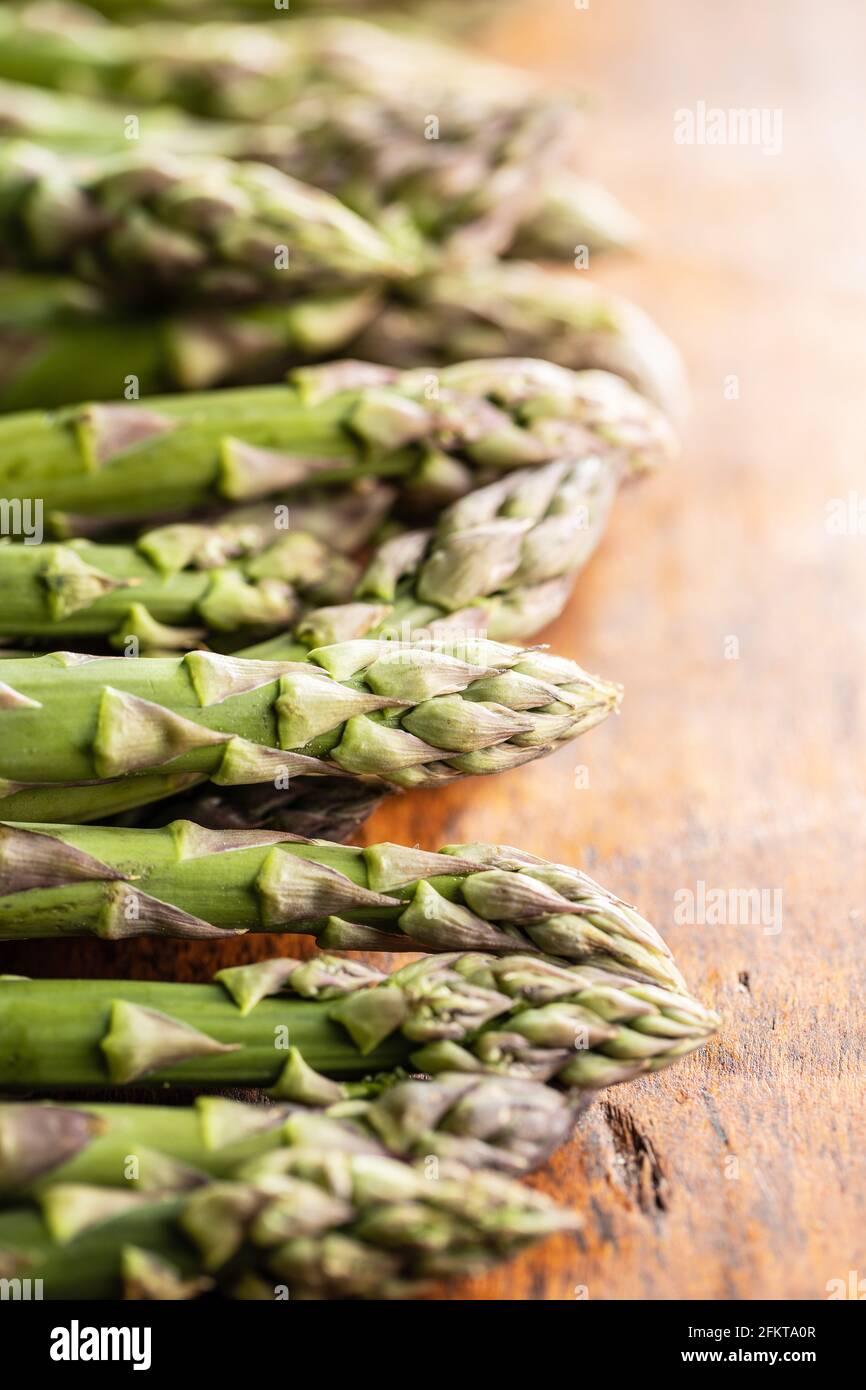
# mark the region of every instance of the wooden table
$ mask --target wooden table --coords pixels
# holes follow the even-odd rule
[[[583,1235],[549,1242],[503,1270],[450,1291],[450,1297],[522,1299],[823,1299],[832,1280],[866,1275],[864,1172],[864,812],[866,509],[863,355],[866,321],[861,130],[866,110],[862,73],[866,12],[854,3],[817,6],[798,0],[594,3],[580,11],[568,0],[535,0],[503,17],[487,42],[492,50],[560,77],[577,78],[599,95],[587,163],[646,220],[649,244],[640,260],[591,266],[593,275],[639,299],[680,343],[688,361],[694,402],[681,463],[622,499],[608,537],[564,618],[546,634],[552,648],[627,685],[623,714],[568,751],[509,775],[405,799],[372,819],[365,834],[426,845],[489,837],[583,867],[633,900],[665,932],[693,989],[725,1014],[722,1040],[660,1076],[606,1093],[536,1183],[586,1215]],[[267,955],[274,943],[249,938],[232,946],[87,942],[4,949],[4,969],[32,973],[168,974],[202,979],[219,963]],[[756,148],[674,144],[674,111],[709,105],[782,109],[784,146],[775,156]],[[727,892],[761,888],[771,909],[781,895],[781,926],[678,924],[678,895],[701,884]],[[828,503],[853,491],[864,512],[861,534],[828,531]]]

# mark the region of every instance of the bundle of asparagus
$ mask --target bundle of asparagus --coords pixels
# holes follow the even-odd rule
[[[42,1280],[44,1298],[190,1299],[213,1286],[240,1299],[417,1297],[438,1277],[478,1273],[544,1235],[578,1228],[578,1219],[543,1196],[505,1176],[443,1161],[435,1178],[364,1143],[355,1131],[335,1121],[307,1136],[302,1124],[285,1146],[237,1165],[224,1177],[185,1190],[121,1191],[86,1180],[43,1182],[35,1199],[27,1200],[27,1174],[11,1183],[12,1205],[0,1211],[0,1272],[4,1278],[28,1277]],[[41,1132],[48,1163],[58,1145],[69,1155],[80,1147],[74,1165],[88,1173],[87,1131],[107,1122],[105,1114],[68,1110],[42,1111],[34,1106],[5,1123],[15,1141],[29,1143]],[[169,1122],[150,1109],[143,1127],[148,1140],[154,1123],[169,1138],[181,1131],[187,1117],[177,1111]]]
[[[200,1095],[193,1107],[0,1103],[0,1275],[44,1279],[46,1296],[190,1298],[210,1287],[245,1298],[411,1296],[439,1275],[473,1272],[575,1219],[510,1180],[544,1161],[597,1090],[667,1067],[711,1038],[719,1019],[691,997],[663,939],[634,909],[579,871],[499,844],[448,845],[437,854],[387,843],[352,849],[314,835],[349,833],[385,792],[509,769],[561,747],[618,708],[620,688],[544,652],[514,647],[556,614],[601,534],[620,481],[671,455],[668,419],[682,401],[677,353],[640,311],[591,286],[500,254],[560,257],[628,242],[634,228],[612,198],[564,167],[578,128],[574,97],[446,45],[349,19],[293,18],[290,25],[143,23],[124,29],[83,8],[0,7],[0,134],[0,212],[0,411],[0,482],[6,510],[47,509],[50,544],[0,546],[3,633],[17,643],[114,644],[124,658],[71,651],[0,659],[0,918],[0,938],[151,935],[214,939],[247,931],[310,934],[328,954],[227,967],[208,984],[0,977],[0,1089],[46,1095],[122,1087],[268,1088],[267,1105]],[[434,952],[388,975],[331,951]],[[287,367],[352,351],[365,361],[330,361],[273,386]],[[201,818],[157,824],[174,796]],[[154,9],[181,16],[188,0],[156,0]],[[104,0],[105,14],[125,13],[128,0]]]
[[[555,255],[573,257],[583,221],[591,231],[601,223],[601,241],[616,245],[631,226],[613,199],[597,198],[563,170],[577,143],[579,120],[573,94],[551,92],[531,76],[435,39],[343,18],[265,27],[218,24],[136,26],[135,31],[97,22],[86,12],[54,9],[36,5],[0,13],[0,76],[88,95],[65,106],[19,89],[0,96],[0,127],[68,148],[128,148],[130,104],[137,114],[132,136],[144,145],[265,160],[308,182],[327,188],[366,216],[402,225],[465,258],[504,253],[522,235],[548,237],[553,219],[568,230]],[[247,131],[183,121],[169,112],[171,104],[205,116],[251,123]],[[124,101],[128,110],[98,107],[95,92]]]

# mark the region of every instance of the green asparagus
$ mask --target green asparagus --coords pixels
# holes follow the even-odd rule
[[[96,657],[69,652],[0,661],[0,807],[18,820],[94,820],[211,779],[220,787],[258,783],[285,786],[293,775],[345,775],[406,788],[437,785],[459,777],[504,771],[548,754],[601,722],[619,706],[620,688],[588,674],[570,661],[469,636],[447,642],[397,642],[358,636],[280,661],[255,661],[196,650],[178,658]],[[159,793],[159,781],[175,779],[188,774],[186,785]],[[344,628],[357,619],[353,604],[338,610]],[[369,605],[358,605],[369,626]]]
[[[345,1143],[337,1126],[311,1143],[301,1141],[241,1164],[228,1177],[179,1193],[125,1192],[86,1183],[60,1182],[43,1187],[37,1199],[0,1211],[0,1274],[5,1279],[39,1279],[45,1299],[117,1298],[187,1300],[212,1287],[241,1298],[395,1298],[420,1295],[434,1278],[478,1273],[548,1233],[576,1229],[578,1220],[523,1184],[501,1174],[472,1171],[457,1163],[442,1163],[436,1176],[389,1156],[358,1149],[354,1136]]]
[[[607,969],[632,971],[641,979],[680,989],[684,983],[660,934],[630,907],[580,871],[546,861],[506,846],[479,844],[451,846],[437,854],[387,843],[361,849],[320,841],[300,841],[284,833],[237,830],[214,831],[183,821],[156,828],[0,824],[0,938],[91,933],[110,939],[149,934],[213,938],[243,930],[309,933],[326,949],[538,951]]]
[[[158,152],[74,160],[22,141],[0,149],[0,232],[3,262],[8,268],[70,274],[108,290],[117,302],[239,300],[272,293],[297,298],[312,291],[408,275],[419,268],[405,249],[388,241],[383,235],[329,194],[301,183],[266,165]]]
[[[4,634],[55,643],[67,635],[76,638],[102,636],[131,653],[134,638],[141,648],[185,649],[198,643],[208,629],[217,632],[284,626],[314,605],[342,603],[352,597],[362,571],[354,555],[369,544],[396,502],[396,491],[373,479],[364,479],[347,488],[308,492],[280,501],[234,508],[212,521],[157,527],[128,544],[104,544],[79,538],[66,544],[0,544],[0,606]],[[68,517],[69,529],[98,536],[111,526],[111,518]],[[177,622],[201,624],[199,629],[170,627]]]
[[[219,385],[279,379],[287,368],[297,363],[340,354],[382,305],[379,291],[369,287],[310,295],[291,302],[264,300],[251,305],[189,310],[173,317],[118,313],[116,305],[91,287],[70,279],[0,270],[0,411],[42,409],[83,399],[120,399],[135,382],[142,397],[175,390],[196,391]]]
[[[494,641],[526,640],[559,614],[579,572],[601,539],[617,488],[622,460],[612,452],[515,472],[466,496],[445,510],[434,530],[399,533],[378,547],[360,580],[356,565],[311,535],[293,529],[259,550],[266,529],[232,522],[175,525],[146,534],[136,545],[101,545],[79,540],[66,544],[0,546],[0,623],[7,638],[35,638],[42,643],[98,636],[127,651],[134,636],[141,649],[187,649],[214,632],[284,628],[300,615],[302,601],[310,610],[291,633],[242,651],[248,657],[273,658],[303,639],[312,648],[327,642],[335,606],[354,599],[370,602],[373,621],[387,603],[387,615],[369,631],[403,636],[444,631],[441,623],[482,631]],[[246,549],[252,557],[234,558]],[[199,623],[197,628],[169,625]]]
[[[473,476],[605,451],[618,451],[627,466],[640,467],[664,456],[670,447],[671,430],[659,412],[613,375],[575,372],[533,358],[461,363],[438,371],[401,372],[367,362],[336,362],[297,371],[287,385],[149,399],[146,403],[107,403],[11,415],[0,421],[0,490],[8,502],[39,502],[51,514],[74,513],[110,517],[113,522],[177,512],[221,501],[244,502],[314,482],[347,482],[370,473],[402,478],[406,487],[468,489]]]
[[[551,100],[547,110],[528,105],[479,123],[478,112],[446,120],[442,138],[431,142],[415,107],[416,97],[407,87],[362,99],[340,82],[328,100],[298,100],[268,125],[201,121],[164,107],[135,118],[134,145],[149,152],[168,150],[187,155],[211,155],[262,162],[332,193],[374,223],[404,223],[418,236],[432,241],[465,262],[504,253],[572,260],[581,245],[590,252],[622,249],[638,236],[635,221],[608,191],[562,166],[575,144],[573,108]],[[130,122],[123,106],[0,80],[0,133],[78,155],[116,153],[130,148]]]
[[[202,537],[202,547],[185,566],[179,558],[175,569],[162,568],[140,545],[104,545],[81,540],[64,544],[0,546],[0,621],[5,637],[48,639],[54,644],[67,638],[105,637],[117,647],[128,646],[134,636],[143,648],[187,649],[202,641],[209,631],[265,630],[292,624],[310,604],[339,603],[350,599],[358,573],[357,566],[307,533],[291,530],[257,555],[221,563],[220,542],[240,550],[244,540],[217,526],[183,528],[186,538],[195,531]],[[204,548],[213,540],[213,552]]]
[[[434,1156],[463,1163],[467,1167],[521,1174],[536,1168],[567,1139],[582,1105],[591,1099],[590,1094],[576,1098],[541,1083],[488,1075],[446,1074],[431,1080],[399,1079],[376,1090],[364,1085],[342,1085],[310,1071],[315,1084],[305,1092],[303,1109],[296,1103],[250,1104],[215,1096],[200,1096],[192,1106],[0,1103],[0,1205],[16,1195],[39,1193],[50,1183],[85,1183],[143,1191],[188,1189],[212,1177],[226,1178],[239,1163],[280,1148],[301,1144],[389,1154],[411,1160]]]
[[[359,357],[401,365],[433,361],[453,363],[469,355],[495,357],[515,351],[550,357],[573,369],[602,366],[622,376],[674,415],[682,412],[685,390],[682,363],[673,345],[641,310],[602,288],[539,266],[517,262],[471,268],[398,288],[393,281],[385,294],[371,287],[311,296],[288,304],[272,301],[156,317],[117,313],[116,306],[89,287],[67,280],[0,271],[0,409],[6,411],[55,406],[86,399],[120,399],[134,379],[142,399],[166,391],[195,391],[237,383],[279,380],[287,369],[297,363],[350,352]]]
[[[354,354],[373,360],[409,365],[476,357],[540,354],[565,367],[597,367],[625,378],[676,419],[685,412],[687,394],[683,364],[677,349],[642,309],[582,278],[583,271],[565,273],[527,262],[513,261],[448,271],[394,294],[351,345]]]
[[[524,953],[507,956],[475,953],[425,957],[370,986],[366,968],[330,956],[303,966],[284,958],[219,971],[214,984],[166,984],[149,981],[0,979],[0,1086],[52,1094],[61,1090],[158,1084],[162,1087],[266,1086],[276,1100],[328,1101],[322,1078],[351,1079],[408,1066],[433,1076],[446,1073],[494,1074],[555,1083],[568,1090],[592,1091],[664,1068],[705,1043],[718,1028],[718,1018],[680,989],[647,983],[633,974],[590,965],[571,965]],[[423,916],[429,894],[423,888],[414,902],[415,914]],[[285,999],[285,989],[313,997]]]
[[[517,112],[548,109],[553,101],[573,119],[575,95],[568,91],[553,96],[538,77],[424,33],[423,37],[351,18],[309,19],[289,25],[255,26],[219,23],[164,23],[126,27],[101,22],[85,10],[65,9],[62,25],[49,7],[0,5],[0,78],[84,95],[121,98],[136,111],[165,103],[207,116],[260,122],[299,104],[315,112],[341,94],[354,96],[359,117],[366,116],[371,99],[390,107],[408,129],[414,117],[417,128],[431,112],[440,118],[442,144],[468,137],[482,138],[485,128]],[[365,137],[365,123],[359,119],[357,139]],[[467,181],[464,193],[475,192]]]

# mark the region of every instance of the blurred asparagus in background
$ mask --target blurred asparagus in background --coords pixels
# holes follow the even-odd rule
[[[163,15],[190,20],[219,17],[255,20],[280,19],[286,20],[332,10],[342,13],[365,14],[402,23],[408,20],[460,28],[476,26],[492,15],[500,14],[509,0],[473,0],[470,5],[457,0],[88,0],[88,7],[110,18],[135,22],[147,17]]]
[[[7,268],[67,274],[105,290],[117,303],[242,300],[271,292],[287,298],[411,273],[419,267],[364,220],[328,194],[301,183],[265,165],[160,153],[69,159],[37,145],[13,142],[0,151],[0,257]]]
[[[476,357],[543,356],[570,369],[596,367],[623,377],[675,419],[684,413],[687,392],[683,362],[676,347],[647,314],[629,301],[581,277],[577,272],[563,273],[530,262],[498,262],[434,275],[387,298],[381,310],[352,342],[352,353],[375,360],[410,365]]]
[[[436,140],[424,137],[432,116],[423,121],[414,109],[412,93],[390,93],[358,112],[359,98],[336,91],[332,100],[312,108],[302,100],[265,125],[199,120],[163,106],[131,118],[121,105],[0,81],[0,134],[25,139],[72,155],[166,150],[191,156],[215,155],[270,164],[301,180],[325,188],[374,223],[432,242],[450,257],[464,264],[508,252],[571,261],[580,245],[589,252],[625,249],[638,239],[637,223],[609,192],[565,167],[576,147],[573,108],[550,102],[550,109],[519,112],[479,124],[476,112],[463,112],[459,130],[452,121]]]
[[[264,160],[309,183],[326,188],[367,218],[436,242],[464,262],[512,250],[571,260],[578,246],[602,250],[632,245],[638,228],[610,194],[569,171],[578,149],[582,125],[575,93],[550,91],[536,76],[440,41],[350,19],[306,20],[289,26],[161,25],[128,28],[93,22],[93,14],[36,5],[0,12],[0,75],[63,90],[62,98],[12,85],[0,92],[0,129],[68,149],[128,149],[131,137],[146,148]],[[135,124],[130,126],[130,110],[94,101],[97,91],[132,105]],[[235,124],[184,121],[170,106]]]
[[[118,314],[100,293],[74,281],[0,271],[0,411],[44,408],[87,399],[118,400],[132,380],[142,398],[166,391],[204,390],[237,383],[279,381],[288,368],[300,362],[348,354],[396,366],[451,363],[472,357],[535,356],[572,368],[599,367],[621,376],[675,417],[682,413],[686,390],[682,363],[676,348],[646,314],[619,296],[570,274],[558,273],[526,262],[500,263],[396,286],[327,293],[291,302],[190,309],[161,316]]]
[[[562,111],[574,112],[580,103],[574,91],[549,92],[543,78],[447,42],[428,32],[415,36],[405,30],[347,17],[304,17],[290,24],[265,25],[197,22],[189,24],[166,22],[128,26],[104,22],[91,8],[69,4],[37,3],[0,6],[0,78],[92,97],[121,97],[138,109],[166,104],[208,117],[261,122],[301,101],[311,113],[341,93],[364,99],[356,111],[363,116],[371,98],[394,108],[394,120],[409,122],[395,108],[404,98],[413,116],[438,116],[440,136],[447,141],[506,114],[549,107],[552,99]]]

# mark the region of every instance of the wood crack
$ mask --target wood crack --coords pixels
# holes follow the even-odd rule
[[[610,1132],[624,1184],[638,1206],[644,1212],[652,1215],[668,1212],[670,1203],[670,1184],[660,1157],[651,1139],[641,1131],[632,1115],[609,1101],[603,1101],[600,1107]]]

